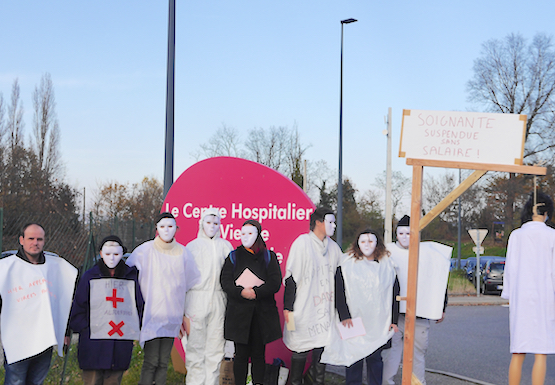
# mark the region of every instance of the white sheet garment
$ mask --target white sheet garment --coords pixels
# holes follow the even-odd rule
[[[421,242],[419,252],[418,283],[417,289],[416,316],[423,318],[435,320],[442,318],[446,290],[448,279],[452,247],[435,242]],[[403,249],[395,243],[390,243],[385,246],[391,253],[391,257],[395,264],[400,287],[400,296],[405,298],[407,294],[408,274],[408,249]],[[400,301],[400,313],[406,313],[406,301]]]
[[[0,260],[0,294],[2,298],[1,327],[2,342],[8,365],[39,354],[51,346],[58,345],[58,354],[63,357],[63,346],[78,270],[63,258],[45,255],[45,263],[36,265],[24,261],[18,257],[13,255]]]

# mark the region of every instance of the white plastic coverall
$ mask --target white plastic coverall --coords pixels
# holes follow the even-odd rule
[[[146,341],[161,337],[178,337],[183,320],[186,292],[200,280],[200,274],[193,258],[183,245],[178,243],[174,240],[170,243],[166,243],[157,236],[154,240],[145,242],[136,248],[126,261],[128,266],[136,266],[139,271],[139,282],[145,303],[141,333],[139,342],[143,348]]]
[[[422,383],[426,385],[425,376],[425,357],[427,350],[430,319],[435,320],[442,318],[449,271],[452,247],[435,242],[420,242],[419,259],[416,316],[415,326],[414,341],[413,372]],[[406,305],[406,301],[400,301],[400,313],[398,325],[400,331],[392,336],[392,348],[385,350],[382,354],[384,366],[383,375],[383,384],[394,384],[393,379],[399,368],[403,351],[403,341],[402,336],[404,332]],[[390,243],[385,246],[391,253],[391,257],[395,265],[400,286],[400,297],[406,297],[408,280],[408,250],[401,247],[395,243]]]
[[[312,232],[299,236],[292,244],[287,261],[284,280],[292,276],[296,284],[296,293],[293,312],[294,316],[295,330],[291,331],[284,327],[283,338],[284,343],[293,352],[303,352],[328,345],[330,341],[332,316],[335,311],[334,278],[342,253],[340,248],[331,238],[327,237],[322,241]]]
[[[504,273],[502,297],[509,300],[510,336],[510,353],[555,354],[555,230],[538,221],[531,221],[523,224],[520,228],[513,231],[509,238],[506,262]]]
[[[352,318],[361,317],[366,333],[365,335],[342,340],[338,330],[339,317],[336,311],[333,321],[331,344],[325,347],[320,362],[336,365],[349,366],[368,356],[385,344],[392,336],[394,331],[389,329],[392,322],[392,315],[393,287],[396,275],[392,259],[386,256],[378,262],[365,259],[357,260],[350,255],[345,254],[341,263],[341,269],[344,281],[346,298]]]
[[[223,334],[225,310],[226,306],[226,296],[220,285],[220,273],[226,257],[233,249],[231,243],[221,238],[219,229],[212,239],[205,234],[203,227],[204,219],[209,215],[214,215],[220,218],[218,209],[211,208],[204,211],[199,222],[198,237],[187,244],[186,248],[193,256],[201,274],[200,282],[190,289],[186,297],[186,315],[190,320],[191,329],[186,346],[187,385],[219,385],[219,367],[224,355],[224,346],[225,342]]]

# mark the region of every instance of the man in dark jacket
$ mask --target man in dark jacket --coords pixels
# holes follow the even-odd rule
[[[138,339],[140,321],[144,304],[138,281],[138,272],[136,268],[127,266],[122,259],[125,249],[119,237],[111,235],[105,238],[100,245],[101,258],[95,266],[85,272],[78,285],[70,317],[70,327],[79,334],[78,361],[83,373],[83,384],[120,384],[124,371],[129,368],[133,347],[133,339]]]

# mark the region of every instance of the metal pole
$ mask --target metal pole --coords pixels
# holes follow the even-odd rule
[[[339,133],[339,164],[338,185],[337,208],[337,243],[341,249],[342,246],[342,226],[343,212],[342,208],[343,200],[342,169],[342,90],[343,68],[343,28],[344,24],[341,21],[341,43],[340,66],[340,110]]]
[[[385,225],[385,243],[391,243],[392,241],[392,172],[392,125],[391,121],[392,115],[392,109],[391,107],[388,108],[387,127],[387,152],[386,175],[386,190]]]
[[[481,247],[480,234],[479,230],[475,230],[477,231],[476,253],[476,273],[475,275],[476,279],[476,283],[477,297],[480,297],[480,259]]]
[[[461,269],[461,233],[462,229],[461,214],[461,198],[459,195],[458,202],[458,245],[457,250],[458,254],[457,268]],[[462,182],[461,175],[461,169],[459,169],[459,186]]]
[[[0,207],[0,252],[2,251],[3,243],[3,207]]]
[[[175,0],[169,0],[168,42],[167,73],[166,115],[166,127],[165,150],[164,179],[164,196],[166,196],[173,182],[174,154],[174,86],[175,82],[174,78],[175,74]]]

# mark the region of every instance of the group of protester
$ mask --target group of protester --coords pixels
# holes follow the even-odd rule
[[[175,240],[177,224],[171,213],[161,213],[156,221],[157,237],[139,246],[124,260],[126,248],[117,236],[106,237],[100,244],[100,258],[95,266],[83,274],[73,293],[78,271],[61,258],[44,254],[45,230],[37,223],[25,225],[19,239],[21,247],[16,254],[0,260],[1,335],[5,354],[5,384],[42,384],[49,370],[53,347],[57,344],[59,355],[69,342],[70,329],[79,333],[78,358],[84,384],[120,384],[125,370],[129,367],[134,339],[145,349],[140,384],[165,384],[167,369],[174,338],[182,336],[186,351],[187,384],[218,384],[225,340],[234,341],[234,373],[236,385],[246,385],[249,360],[253,385],[264,382],[266,344],[281,338],[291,353],[290,384],[302,385],[307,359],[311,353],[312,364],[308,372],[314,384],[324,384],[325,364],[346,365],[346,384],[362,384],[364,360],[367,365],[367,380],[370,385],[392,384],[401,362],[406,306],[410,219],[407,215],[397,223],[396,242],[385,245],[378,231],[367,229],[360,231],[345,255],[331,238],[335,230],[335,215],[330,209],[317,208],[310,217],[310,232],[299,236],[291,245],[283,276],[275,253],[266,247],[259,221],[247,220],[241,229],[241,245],[235,249],[220,236],[220,212],[216,209],[207,209],[200,215],[198,237],[184,247]],[[511,353],[510,385],[518,384],[524,353],[537,353],[533,376],[535,385],[542,384],[545,376],[545,355],[555,351],[553,307],[555,232],[543,223],[553,213],[553,203],[541,193],[526,209],[522,227],[510,237],[503,296],[511,299]],[[425,359],[430,321],[443,321],[447,300],[446,288],[451,248],[435,242],[421,242],[414,342],[413,373],[425,385]],[[537,286],[521,271],[528,271],[526,258],[542,257],[542,277],[549,306],[529,300],[529,291],[520,290],[527,285]],[[281,325],[275,297],[283,282],[285,287],[283,313],[285,324]],[[538,317],[532,329],[525,320],[523,310]]]

